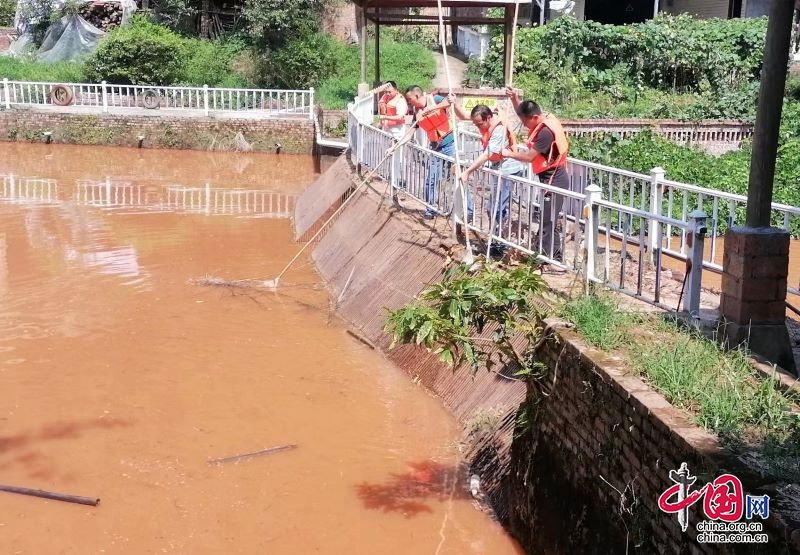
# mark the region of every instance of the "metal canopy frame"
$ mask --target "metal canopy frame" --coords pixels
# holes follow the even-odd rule
[[[532,4],[534,0],[440,0],[444,12],[442,17],[444,24],[453,27],[460,25],[504,25],[504,77],[506,81],[511,72],[510,46],[515,9]],[[421,8],[438,9],[439,4],[438,0],[352,0],[357,7],[357,17],[361,31],[358,35],[363,39],[368,21],[375,25],[375,84],[380,83],[380,25],[439,25],[439,15],[411,14],[409,8]],[[459,14],[457,8],[503,8],[504,17],[489,17]],[[366,84],[366,40],[360,40],[361,48],[361,81]]]

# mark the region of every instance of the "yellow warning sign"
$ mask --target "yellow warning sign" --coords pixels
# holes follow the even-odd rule
[[[465,110],[469,111],[477,105],[482,104],[487,106],[492,109],[497,108],[498,102],[496,97],[465,97],[463,100],[463,105]]]

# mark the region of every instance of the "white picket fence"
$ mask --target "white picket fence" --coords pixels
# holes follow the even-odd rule
[[[67,105],[92,107],[106,113],[112,108],[145,108],[201,112],[207,116],[212,112],[250,113],[267,116],[302,117],[313,119],[314,109],[314,89],[299,90],[214,88],[205,85],[201,87],[122,85],[109,84],[104,81],[99,84],[14,81],[3,79],[0,101],[6,109],[16,106],[60,106],[55,90],[68,93],[61,98],[72,97]]]

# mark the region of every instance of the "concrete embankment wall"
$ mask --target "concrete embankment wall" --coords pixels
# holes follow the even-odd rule
[[[312,154],[314,142],[314,130],[312,122],[306,119],[242,119],[203,117],[188,117],[161,114],[156,110],[150,115],[70,113],[47,110],[13,109],[0,111],[0,141],[44,142],[44,132],[51,132],[51,142],[73,144],[96,145],[138,146],[142,136],[142,148],[168,148],[198,150],[236,150],[241,148],[235,138],[239,132],[255,151],[276,152],[279,143],[281,152],[292,154]]]
[[[379,193],[369,190],[351,199],[314,250],[313,257],[338,306],[338,314],[347,321],[358,338],[383,352],[410,376],[438,395],[459,422],[470,428],[492,413],[503,415],[490,434],[477,437],[475,447],[466,453],[471,472],[478,474],[495,511],[529,553],[567,554],[590,553],[799,553],[800,528],[789,510],[779,511],[781,496],[720,446],[716,438],[701,429],[638,378],[625,374],[624,361],[592,349],[572,330],[556,323],[539,353],[548,370],[542,378],[526,384],[480,370],[473,379],[464,367],[454,372],[424,350],[410,345],[388,350],[390,339],[383,331],[387,309],[397,308],[414,299],[426,285],[438,281],[454,245],[451,239],[414,215],[382,203]],[[690,509],[688,531],[682,532],[676,515],[660,512],[657,498],[673,484],[668,475],[684,462],[698,479],[697,488],[726,471],[738,475],[749,494],[772,493],[771,515],[765,526],[771,541],[765,546],[751,545],[699,544],[695,527],[702,518],[702,500]],[[326,212],[316,200],[330,187],[329,198],[342,198],[344,187],[359,182],[353,170],[341,159],[311,187],[298,202],[298,211],[314,206],[314,213],[298,214],[300,234]]]

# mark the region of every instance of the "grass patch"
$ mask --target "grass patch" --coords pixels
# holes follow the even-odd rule
[[[427,90],[430,86],[436,71],[436,65],[431,50],[422,44],[396,42],[382,38],[380,52],[381,78],[395,80],[399,89],[403,90],[411,85],[418,85]],[[346,107],[347,103],[353,101],[360,78],[360,51],[357,45],[339,44],[335,51],[336,60],[335,73],[322,81],[316,92],[319,104],[328,109],[341,109]],[[367,83],[373,83],[375,74],[374,61],[374,41],[370,41],[367,50]]]
[[[584,296],[569,301],[562,306],[561,313],[562,317],[573,323],[589,342],[603,350],[611,350],[619,347],[628,341],[625,323],[628,316],[619,311],[611,299],[606,297]]]
[[[68,82],[85,82],[85,75],[82,62],[61,62],[49,64],[35,61],[29,59],[6,56],[0,56],[0,79],[6,78],[10,80],[25,81]]]
[[[593,345],[603,350],[619,349],[626,352],[632,368],[674,405],[691,413],[699,425],[717,434],[727,446],[740,449],[759,466],[763,474],[772,478],[797,481],[800,477],[800,417],[790,409],[800,401],[797,394],[780,391],[776,380],[764,377],[753,368],[746,352],[742,350],[725,351],[716,343],[698,334],[688,332],[655,316],[646,317],[621,311],[610,298],[588,296],[567,302],[561,312]]]

